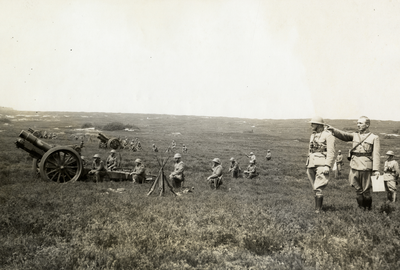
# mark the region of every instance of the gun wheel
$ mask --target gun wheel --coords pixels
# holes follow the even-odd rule
[[[108,147],[109,147],[115,150],[119,149],[121,144],[119,140],[120,139],[114,138],[112,138],[108,140]]]
[[[39,169],[40,167],[40,174],[43,180],[48,181],[53,181],[59,183],[73,182],[79,179],[82,172],[83,168],[82,162],[80,156],[76,151],[71,148],[66,148],[61,146],[59,147],[55,147],[46,152],[43,156],[40,162]]]

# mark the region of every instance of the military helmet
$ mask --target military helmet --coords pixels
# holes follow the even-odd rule
[[[95,158],[100,158],[100,155],[98,154],[96,154],[92,157]]]
[[[214,158],[212,161],[216,163],[221,164],[221,162],[219,158]]]
[[[81,159],[84,160],[86,158],[83,156],[81,156]]]
[[[269,148],[267,151],[268,152],[270,152]]]
[[[181,154],[177,153],[174,155],[174,158],[181,158]]]
[[[142,163],[142,160],[141,159],[137,159],[136,158],[135,163]]]
[[[320,125],[324,125],[324,121],[322,117],[316,116],[312,118],[309,123],[320,124]]]
[[[250,155],[253,155],[255,153],[251,152],[250,151]]]
[[[117,150],[113,149],[109,152],[114,153],[116,153],[116,151]]]
[[[341,150],[338,150],[338,153],[341,153]]]
[[[230,161],[235,161],[234,157],[232,157],[231,156]]]
[[[394,152],[390,150],[388,151],[387,151],[386,155],[389,155],[394,156]]]

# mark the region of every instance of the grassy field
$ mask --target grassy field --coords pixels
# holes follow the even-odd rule
[[[362,211],[356,207],[355,194],[347,182],[348,162],[345,162],[343,179],[331,179],[326,191],[322,214],[315,214],[313,193],[305,173],[305,167],[310,129],[307,120],[266,120],[207,117],[128,114],[21,112],[5,112],[0,118],[0,141],[2,148],[0,157],[0,269],[400,269],[400,220],[398,207],[385,205],[386,193],[373,193],[373,211]],[[69,145],[78,143],[73,136],[92,132],[79,130],[87,122],[99,127],[113,121],[134,125],[141,129],[133,131],[103,132],[107,135],[140,139],[144,151],[139,152],[121,151],[123,168],[133,168],[133,160],[140,158],[144,160],[148,173],[158,174],[159,166],[150,146],[155,143],[161,151],[157,157],[167,157],[165,150],[172,140],[177,141],[178,151],[184,143],[190,150],[182,157],[186,165],[187,187],[194,187],[193,192],[174,197],[168,190],[163,198],[156,195],[146,196],[150,183],[141,185],[126,181],[97,183],[80,181],[64,184],[44,182],[32,175],[32,158],[13,144],[22,129],[31,128],[59,133],[57,140],[45,140],[51,144]],[[400,137],[385,135],[399,132],[400,122],[372,121],[371,130],[381,137],[382,154],[388,150],[400,153]],[[261,177],[251,180],[231,179],[227,171],[230,156],[237,157],[243,170],[247,165],[246,153],[255,152]],[[210,173],[211,159],[220,157],[225,172],[224,183],[219,190],[211,190],[204,180]],[[105,160],[110,150],[98,149],[97,141],[85,141],[83,155],[89,157],[98,152]],[[356,125],[354,120],[326,120],[339,129],[354,130]],[[336,148],[346,152],[350,144],[337,141]],[[174,168],[171,158],[165,167],[166,176]],[[267,162],[264,158],[268,149],[272,149],[273,159]],[[121,194],[109,189],[126,188]]]

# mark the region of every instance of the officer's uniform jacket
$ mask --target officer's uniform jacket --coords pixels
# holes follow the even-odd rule
[[[174,166],[174,171],[170,174],[174,177],[182,180],[184,179],[184,162],[182,161],[178,162],[180,163],[175,163]]]
[[[346,132],[333,128],[332,130],[335,137],[343,141],[352,141],[354,148],[360,141],[365,140],[354,149],[350,163],[350,167],[355,170],[366,171],[371,170],[375,171],[379,171],[380,163],[380,144],[379,137],[371,133],[360,134],[359,132],[350,133]]]
[[[220,164],[212,168],[213,174],[209,177],[212,178],[217,178],[221,176],[222,174],[222,164],[221,166]]]
[[[325,130],[319,133],[314,132],[311,136],[310,139],[309,152],[307,162],[306,161],[307,168],[312,168],[320,166],[327,166],[332,167],[335,159],[335,139],[331,132]]]
[[[384,181],[396,181],[400,173],[399,165],[397,161],[393,160],[389,161],[385,161],[384,168]]]

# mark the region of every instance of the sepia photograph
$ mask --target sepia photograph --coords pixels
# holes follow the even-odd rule
[[[57,0],[0,0],[0,215],[0,269],[264,269],[295,270],[400,269],[400,208],[397,192],[399,179],[400,127],[400,2],[388,0],[319,1],[315,0]]]

